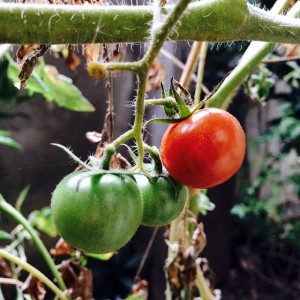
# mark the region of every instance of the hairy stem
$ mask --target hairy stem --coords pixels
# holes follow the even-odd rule
[[[274,43],[268,42],[252,42],[246,51],[238,64],[224,81],[219,88],[207,102],[207,106],[214,107],[219,107],[225,109],[227,109],[236,93],[238,89],[242,84],[246,78],[250,75],[263,59],[272,51],[274,47]],[[281,1],[276,2],[275,8],[271,10],[272,14],[278,13],[285,8],[285,5],[289,0]],[[300,4],[298,1],[289,12],[287,16],[296,16],[300,11]],[[279,7],[278,2],[282,3]]]
[[[152,6],[123,6],[68,5],[27,4],[0,3],[0,43],[21,44],[78,44],[93,43],[144,42],[150,40],[151,34],[151,24],[153,20],[153,11]],[[273,42],[300,43],[300,21],[284,16],[276,16],[249,4],[243,0],[203,0],[189,4],[175,30],[171,32],[169,39],[176,40],[212,41],[218,42],[242,40],[256,40]],[[174,6],[167,6],[162,9],[163,14],[168,14]]]
[[[18,257],[9,253],[6,250],[0,249],[0,256],[20,266],[26,271],[30,273],[33,276],[37,278],[52,290],[59,299],[66,300],[68,299],[60,289],[42,273],[37,269],[28,263],[22,260]]]
[[[27,219],[11,205],[7,202],[4,199],[0,193],[0,210],[1,210],[10,216],[14,219],[20,224],[22,224],[24,228],[30,235],[33,242],[43,257],[57,282],[60,289],[65,290],[66,288],[64,283],[55,265],[53,260],[50,255],[45,246],[39,237],[37,233],[27,220]]]

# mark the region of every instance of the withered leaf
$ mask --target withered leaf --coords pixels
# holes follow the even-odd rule
[[[146,91],[148,92],[152,90],[157,90],[161,88],[161,82],[165,81],[166,77],[166,74],[164,66],[157,60],[159,59],[155,59],[152,63],[149,69],[147,82]]]
[[[63,279],[68,289],[70,289],[72,299],[81,299],[86,300],[84,299],[92,300],[93,298],[92,272],[88,268],[84,267],[77,261],[66,261],[68,262],[63,262],[61,271]]]
[[[43,300],[45,296],[46,292],[44,286],[41,281],[40,281],[35,277],[31,277],[33,276],[29,275],[23,285],[22,288],[23,293],[26,294],[30,295],[31,299],[34,300]]]
[[[102,136],[104,135],[100,133],[95,131],[91,131],[93,132],[87,132],[85,133],[85,137],[92,143],[98,143],[102,141]]]
[[[120,61],[124,59],[126,49],[124,44],[87,44],[84,48],[84,55],[86,59],[87,64],[95,62],[101,62],[99,63],[110,62],[116,62]]]
[[[2,257],[0,257],[0,276],[3,277],[8,277],[8,278],[12,277],[12,271],[10,267]]]
[[[70,45],[68,47],[68,54],[65,61],[69,69],[72,71],[76,70],[76,68],[80,65],[81,61],[79,57],[75,54],[74,47]]]
[[[27,45],[23,45],[18,49],[17,54],[17,60],[20,72],[18,76],[21,82],[20,85],[20,89],[22,89],[26,87],[26,82],[30,77],[33,71],[35,66],[37,65],[39,57],[43,56],[49,48],[49,45],[29,44]]]
[[[134,296],[137,298],[142,299],[147,299],[148,297],[148,282],[145,280],[137,279],[139,280],[136,280],[129,295],[130,296]],[[129,297],[130,299],[134,297]]]
[[[55,247],[50,250],[50,254],[53,256],[68,255],[69,255],[75,252],[76,250],[67,243],[66,243],[61,237],[56,244]]]

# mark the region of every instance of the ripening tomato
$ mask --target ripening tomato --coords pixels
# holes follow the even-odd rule
[[[220,184],[224,182],[234,175],[240,167],[244,158],[246,146],[244,131],[236,118],[226,111],[216,108],[206,108],[198,111],[182,121],[171,125],[164,134],[161,144],[161,156],[164,164],[171,177],[182,184],[196,188],[209,188]]]
[[[81,250],[93,253],[106,253],[116,251],[127,243],[132,237],[140,225],[143,211],[143,202],[141,194],[132,176],[121,174],[113,174],[109,173],[89,176],[84,172],[76,172],[68,175],[59,183],[53,193],[51,203],[52,217],[58,231],[65,241],[72,246]]]

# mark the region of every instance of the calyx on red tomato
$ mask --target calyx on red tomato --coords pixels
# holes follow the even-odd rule
[[[226,111],[216,108],[208,108],[199,110],[180,122],[172,124],[167,130],[162,138],[161,147],[161,156],[164,165],[171,177],[182,184],[196,188],[209,188],[220,184],[226,181],[236,173],[240,167],[244,158],[246,146],[244,131],[236,118]]]
[[[108,173],[96,175],[88,175],[88,172],[76,172],[68,175],[58,184],[53,194],[51,202],[52,216],[58,231],[65,241],[74,247],[87,252],[96,253],[106,253],[116,251],[127,243],[135,233],[141,222],[143,210],[143,206],[141,194],[133,177],[125,174],[118,174]]]
[[[162,174],[149,178],[142,174],[134,174],[134,176],[143,198],[143,211],[142,224],[148,226],[162,226],[168,224],[176,218],[182,211],[185,205],[187,196],[187,187],[177,183],[165,173]]]

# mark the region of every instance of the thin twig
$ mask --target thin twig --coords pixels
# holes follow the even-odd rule
[[[8,278],[0,277],[0,285],[4,284],[5,285],[14,285],[20,287],[24,286],[23,285],[23,282],[19,280],[12,278]]]
[[[288,57],[285,57],[272,59],[264,60],[263,59],[262,63],[269,64],[281,63],[285,62],[294,61],[300,60],[300,56],[292,56]]]
[[[140,277],[140,274],[148,257],[152,246],[157,234],[159,227],[156,227],[153,231],[150,239],[146,248],[143,256],[138,269],[136,273],[135,278],[137,281]]]
[[[203,84],[204,70],[206,59],[208,48],[208,42],[203,42],[199,56],[198,68],[197,77],[197,81],[194,99],[195,104],[196,104],[200,103],[201,95],[201,91],[203,88]]]
[[[194,42],[188,56],[186,64],[181,76],[180,80],[180,84],[187,89],[190,82],[191,76],[194,72],[202,46],[202,42],[197,41],[195,42]]]

